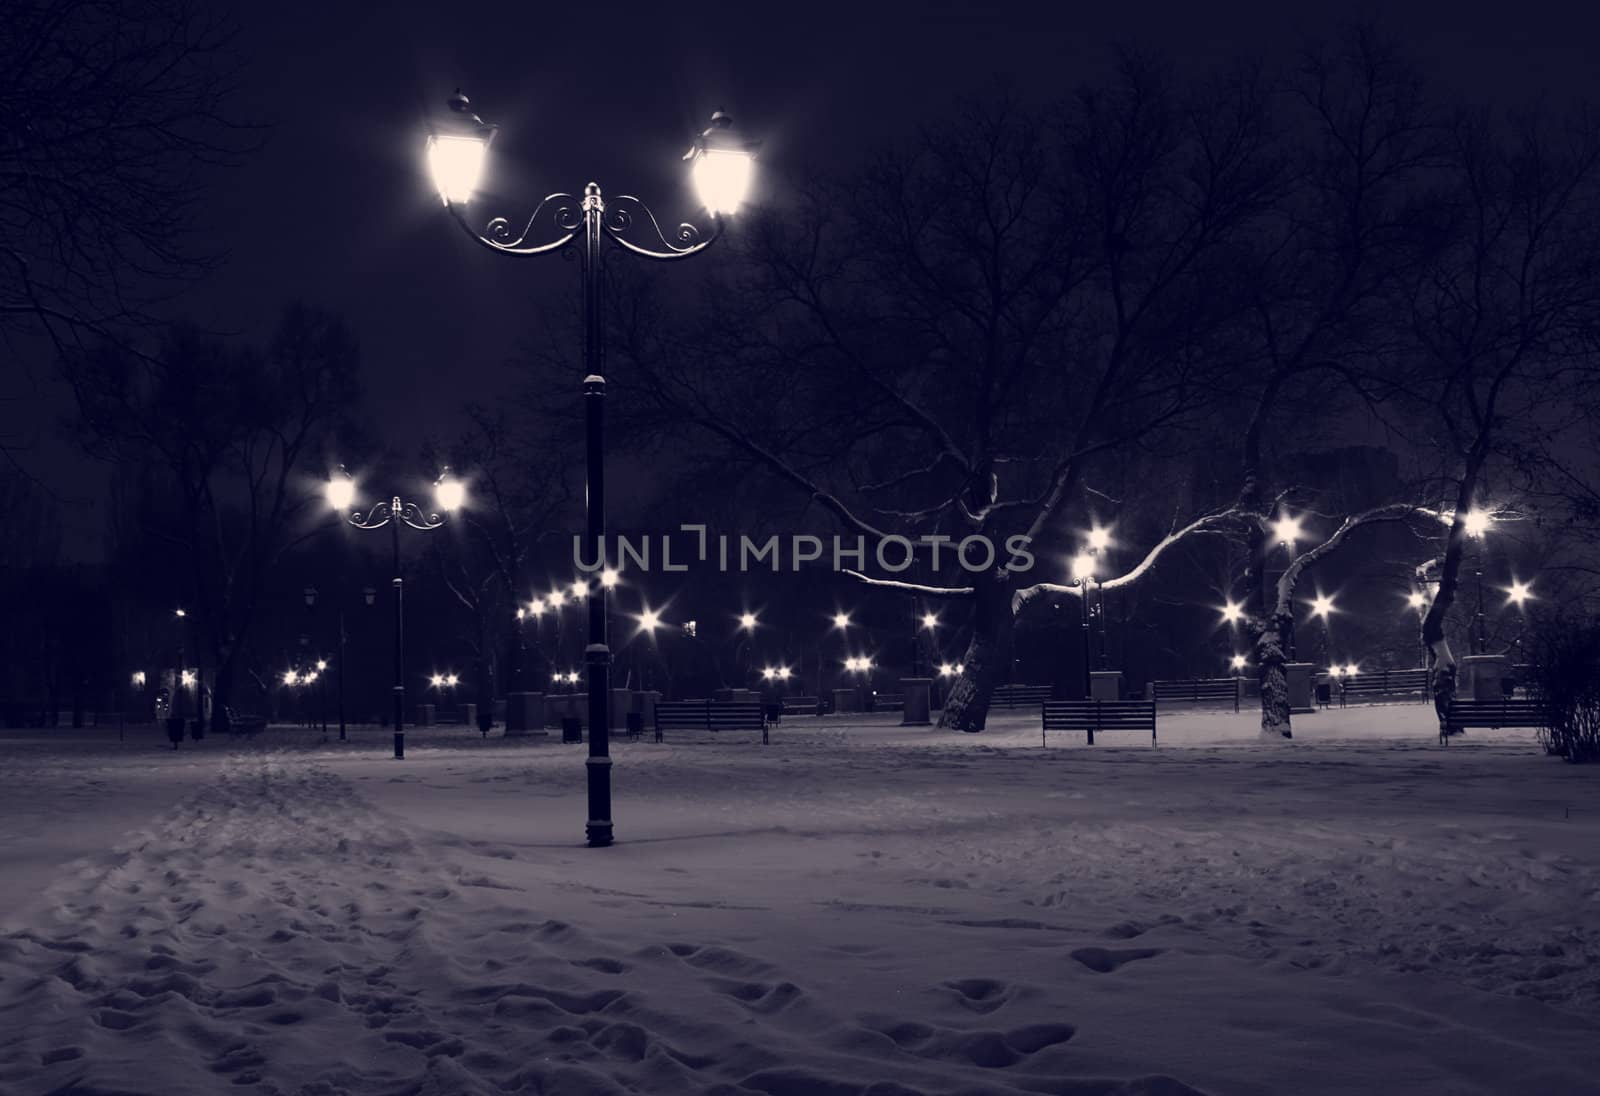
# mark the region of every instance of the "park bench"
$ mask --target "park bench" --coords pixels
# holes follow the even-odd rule
[[[1439,735],[1441,745],[1447,745],[1450,737],[1469,728],[1492,728],[1512,727],[1547,728],[1553,720],[1549,708],[1541,702],[1530,698],[1506,696],[1502,698],[1489,700],[1459,699],[1451,700],[1440,723]]]
[[[1130,730],[1149,730],[1152,746],[1157,745],[1156,726],[1156,703],[1152,700],[1104,701],[1092,700],[1043,701],[1041,740],[1047,746],[1047,731],[1086,731],[1088,745],[1095,745],[1095,732]]]
[[[253,737],[265,730],[268,722],[265,716],[249,714],[243,715],[230,715],[228,726],[231,733]]]
[[[904,709],[905,695],[896,693],[875,693],[872,698],[872,711],[894,711]]]
[[[990,702],[991,708],[1001,707],[1010,709],[1030,707],[1050,700],[1053,692],[1053,686],[1015,685],[1003,685],[995,689]]]
[[[762,703],[758,701],[736,701],[686,700],[682,701],[658,701],[655,705],[655,742],[662,742],[664,732],[669,729],[690,729],[714,731],[735,730],[760,730],[765,743],[768,739],[767,725]]]
[[[1155,703],[1170,702],[1208,703],[1212,702],[1231,703],[1235,712],[1239,711],[1243,688],[1243,679],[1239,677],[1178,680],[1154,680],[1148,683],[1147,702]]]
[[[1429,697],[1428,671],[1424,669],[1407,669],[1403,670],[1382,670],[1358,673],[1353,676],[1347,675],[1334,681],[1334,689],[1338,692],[1341,708],[1349,701],[1367,698],[1385,698],[1418,694],[1426,701]]]
[[[784,696],[782,700],[783,715],[806,714],[820,715],[822,711],[822,704],[820,698],[816,696]]]

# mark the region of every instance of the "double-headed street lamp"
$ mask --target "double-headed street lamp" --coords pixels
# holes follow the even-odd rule
[[[710,218],[709,231],[685,222],[669,234],[643,202],[629,195],[616,196],[608,206],[597,183],[588,184],[581,198],[565,192],[547,195],[518,233],[503,216],[491,219],[480,229],[467,221],[465,206],[476,191],[496,129],[471,112],[468,99],[458,91],[447,102],[459,121],[450,131],[433,134],[428,143],[429,166],[444,205],[473,239],[494,251],[507,255],[534,256],[577,246],[582,266],[587,470],[585,554],[594,567],[603,563],[604,522],[603,427],[605,386],[603,352],[603,256],[605,237],[631,253],[653,260],[677,260],[702,252],[722,233],[722,216],[736,211],[742,203],[753,174],[753,147],[733,136],[730,117],[718,111],[685,156],[698,195]],[[611,815],[609,740],[609,651],[605,585],[594,582],[588,589],[589,643],[585,653],[588,673],[589,756],[587,760],[588,816],[585,836],[590,847],[610,846],[614,837]],[[643,243],[636,238],[641,232],[649,235]],[[541,230],[548,239],[533,238]]]
[[[387,526],[391,528],[394,605],[393,680],[394,758],[404,758],[404,736],[403,583],[400,564],[399,528],[402,523],[414,529],[425,531],[439,528],[445,522],[442,516],[460,509],[466,502],[465,486],[445,469],[434,485],[435,511],[427,512],[396,494],[386,501],[379,501],[366,511],[352,510],[357,501],[356,484],[341,467],[339,475],[330,479],[325,488],[325,495],[329,505],[357,529],[374,530]]]

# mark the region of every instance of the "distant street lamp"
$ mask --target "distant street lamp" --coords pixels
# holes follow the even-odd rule
[[[1419,628],[1420,668],[1426,670],[1428,665],[1428,645],[1425,637],[1421,637],[1421,626],[1428,609],[1429,600],[1426,594],[1419,590],[1413,590],[1408,594],[1407,601],[1408,605],[1417,612]]]
[[[394,758],[404,759],[404,675],[403,582],[400,563],[399,528],[402,523],[416,530],[425,531],[439,528],[444,522],[443,514],[452,513],[466,505],[465,486],[451,475],[447,467],[433,485],[436,510],[427,513],[414,502],[407,501],[397,494],[386,501],[379,501],[368,510],[348,512],[347,520],[353,527],[364,530],[374,530],[387,526],[391,529],[392,555],[392,584],[394,593],[393,680]],[[357,501],[355,483],[341,467],[339,476],[330,479],[325,489],[325,496],[331,507],[343,516]]]
[[[1106,610],[1104,582],[1097,582],[1097,610],[1100,626],[1100,670],[1109,670],[1109,655],[1108,622]],[[1087,536],[1088,554],[1098,562],[1103,554],[1107,552],[1113,542],[1109,528],[1093,524]]]
[[[597,183],[589,182],[582,197],[563,193],[550,194],[540,202],[519,234],[504,217],[495,217],[480,230],[467,223],[464,207],[476,191],[496,129],[471,112],[469,100],[457,90],[448,105],[459,121],[448,133],[436,133],[428,142],[428,161],[442,202],[473,239],[502,255],[531,256],[563,250],[578,242],[583,279],[584,368],[583,392],[586,411],[587,517],[583,551],[597,566],[602,562],[605,526],[604,511],[603,420],[606,385],[603,356],[603,249],[606,238],[634,254],[660,261],[680,260],[703,251],[721,235],[724,215],[734,213],[742,203],[753,173],[753,147],[734,137],[731,119],[719,110],[686,155],[694,186],[712,222],[709,232],[688,223],[680,224],[670,240],[649,208],[636,197],[617,196],[609,207]],[[609,669],[611,656],[607,636],[606,587],[600,583],[589,594],[588,694],[589,755],[586,767],[588,794],[587,844],[605,848],[613,842],[609,745]],[[528,239],[547,210],[549,239],[539,243]],[[636,229],[654,233],[654,239],[639,243]]]
[[[1091,659],[1091,640],[1089,610],[1090,587],[1095,575],[1095,559],[1088,551],[1075,556],[1072,562],[1072,577],[1080,589],[1080,616],[1083,647],[1083,695],[1087,700],[1092,694]]]
[[[1473,641],[1475,654],[1485,654],[1487,647],[1483,576],[1483,568],[1486,533],[1494,522],[1490,514],[1478,508],[1471,508],[1461,519],[1467,536],[1478,542],[1476,547],[1474,572],[1476,591],[1476,608]]]
[[[1330,641],[1330,618],[1334,610],[1334,602],[1332,597],[1318,593],[1310,602],[1312,616],[1321,618],[1322,624],[1322,660],[1326,663],[1329,657]]]

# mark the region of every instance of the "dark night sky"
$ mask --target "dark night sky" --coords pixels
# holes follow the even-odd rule
[[[1254,49],[1281,58],[1302,34],[1329,32],[1351,6],[1326,0],[1201,5],[1146,2],[1029,6],[970,3],[758,5],[559,5],[336,4],[291,1],[248,6],[238,16],[246,65],[241,113],[275,124],[269,144],[220,188],[207,220],[233,256],[223,271],[184,300],[183,312],[216,327],[258,335],[289,299],[300,298],[345,314],[363,344],[369,409],[384,441],[397,442],[400,430],[449,429],[450,408],[505,386],[500,365],[521,340],[533,338],[531,299],[576,293],[576,268],[553,258],[520,261],[490,255],[470,243],[443,213],[422,169],[423,118],[459,83],[485,117],[502,125],[491,185],[513,196],[579,189],[592,178],[610,192],[636,192],[668,216],[692,212],[678,157],[713,108],[724,107],[765,143],[762,162],[769,174],[851,163],[864,149],[942,114],[954,96],[1007,74],[1032,93],[1064,91],[1105,64],[1109,43],[1136,38],[1198,65]],[[1411,43],[1443,86],[1488,101],[1534,95],[1600,98],[1600,78],[1584,48],[1600,39],[1600,13],[1593,4],[1522,3],[1511,26],[1504,3],[1426,1],[1385,6],[1387,25]],[[71,552],[91,556],[98,540],[99,476],[60,438],[41,437],[22,462],[67,497]],[[36,395],[4,410],[12,425],[61,415],[64,394],[44,384]]]

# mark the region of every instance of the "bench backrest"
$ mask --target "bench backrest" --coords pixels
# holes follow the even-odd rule
[[[1547,705],[1535,699],[1524,697],[1507,697],[1487,700],[1457,699],[1451,701],[1446,714],[1447,721],[1496,719],[1507,722],[1519,719],[1526,719],[1534,721],[1524,725],[1541,724],[1546,721],[1550,713]]]
[[[658,728],[691,727],[713,730],[728,729],[760,729],[765,723],[764,705],[758,701],[729,701],[719,702],[702,700],[698,701],[660,701],[655,704],[655,724]]]
[[[1148,699],[1154,701],[1173,700],[1204,701],[1208,700],[1231,701],[1236,700],[1242,690],[1242,678],[1225,678],[1174,680],[1154,680],[1149,683]]]
[[[996,687],[991,699],[991,707],[1029,707],[1049,700],[1053,692],[1053,686],[1019,685],[1005,685]]]
[[[1362,673],[1337,681],[1347,694],[1383,694],[1421,692],[1428,688],[1428,671],[1423,669],[1383,670]]]
[[[1045,732],[1053,730],[1086,731],[1088,744],[1094,745],[1094,734],[1100,731],[1125,730],[1147,730],[1151,733],[1152,745],[1156,745],[1156,704],[1153,700],[1139,701],[1116,701],[1071,700],[1067,701],[1048,701],[1041,704],[1042,723],[1041,738],[1045,741]]]

